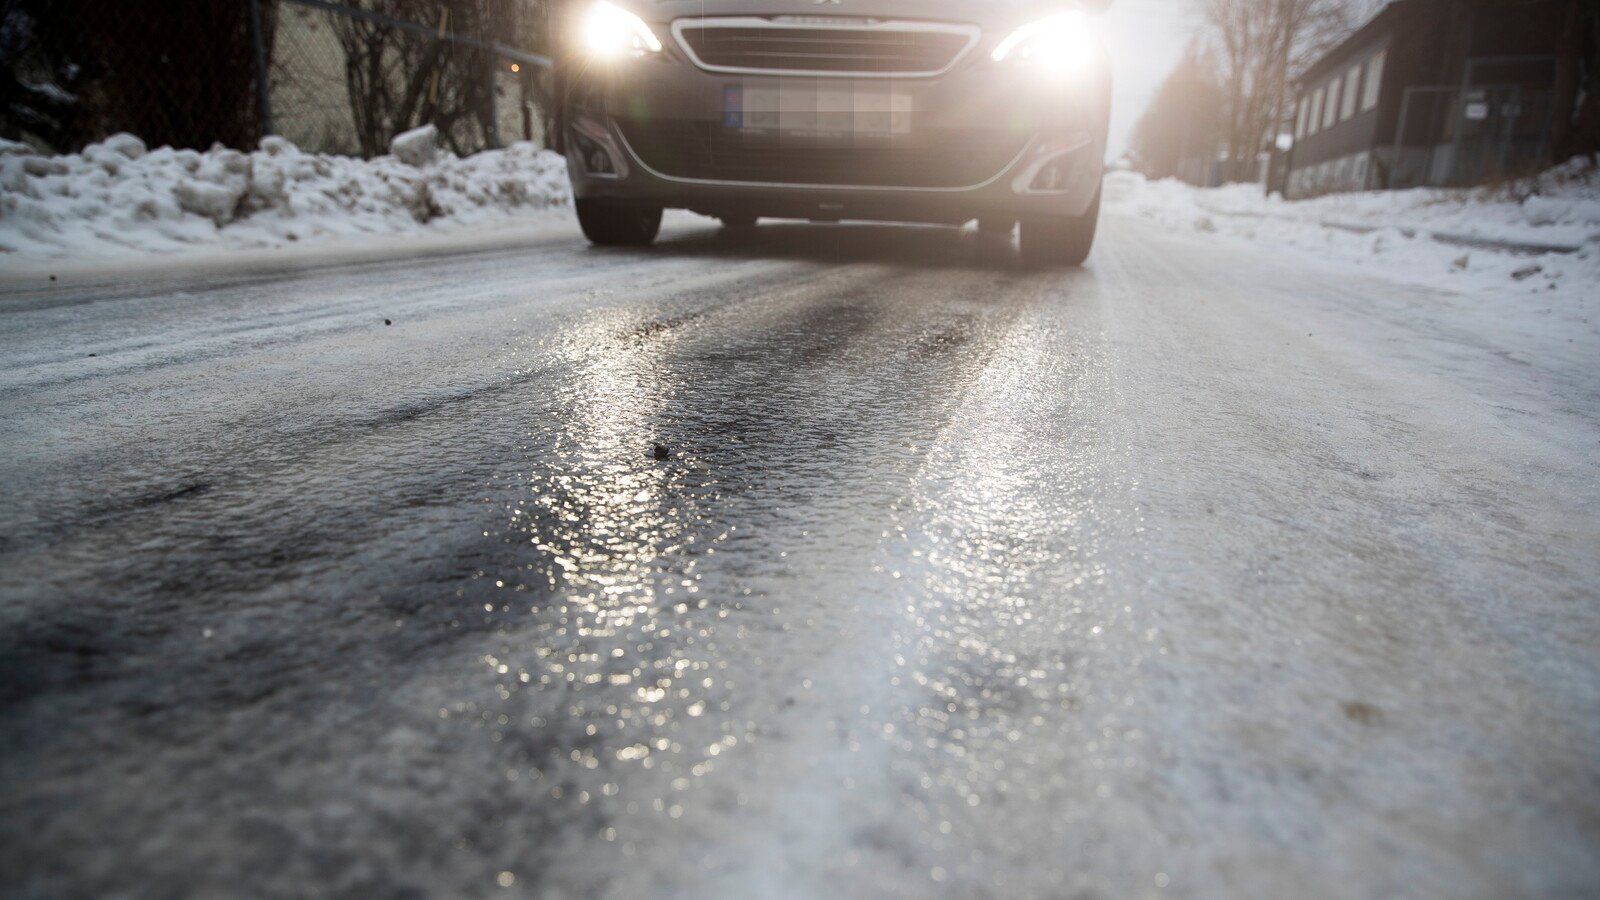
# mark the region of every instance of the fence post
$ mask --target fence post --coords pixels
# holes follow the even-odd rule
[[[485,51],[486,66],[487,142],[489,149],[499,149],[501,145],[498,126],[498,111],[497,92],[499,57],[492,51]]]
[[[259,124],[262,136],[272,135],[275,131],[271,108],[269,76],[261,9],[261,0],[249,0],[254,61],[255,65]]]
[[[500,149],[498,122],[498,106],[496,94],[498,76],[499,56],[492,48],[492,42],[489,27],[489,5],[483,0],[478,0],[480,40],[484,42],[486,111],[486,142],[489,149]]]
[[[1402,93],[1402,102],[1400,107],[1388,169],[1386,174],[1384,188],[1393,190],[1400,186],[1396,182],[1400,172],[1401,149],[1406,136],[1405,131],[1408,124],[1408,115],[1414,86],[1406,86]]]

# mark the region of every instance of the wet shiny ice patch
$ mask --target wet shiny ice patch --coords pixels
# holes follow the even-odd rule
[[[568,343],[571,376],[530,411],[529,471],[497,540],[524,542],[538,552],[521,570],[487,573],[501,632],[481,661],[494,681],[494,696],[459,713],[488,718],[533,801],[592,809],[591,829],[562,834],[552,877],[623,895],[654,883],[771,894],[790,878],[819,894],[868,877],[889,894],[942,883],[955,892],[993,877],[997,842],[978,835],[1005,822],[1007,804],[1036,805],[1061,776],[1041,747],[1061,737],[1081,659],[1070,648],[1116,623],[1074,593],[1091,593],[1099,576],[1087,519],[1102,473],[1074,450],[1104,374],[1056,363],[1055,313],[1009,304],[932,309],[913,320],[895,308],[915,291],[888,284],[847,305],[825,296],[787,307],[776,327],[746,343],[737,314],[692,330],[622,315],[593,317]],[[673,448],[665,461],[651,451],[658,441]]]

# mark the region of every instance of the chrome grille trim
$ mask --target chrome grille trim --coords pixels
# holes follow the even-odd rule
[[[946,73],[968,54],[981,38],[981,31],[977,26],[967,24],[896,20],[822,21],[790,21],[757,17],[678,18],[672,22],[671,29],[678,47],[697,67],[710,72],[733,74],[854,78],[904,78],[935,77]],[[855,32],[891,34],[917,32],[959,35],[966,38],[965,43],[938,69],[900,71],[847,71],[794,68],[770,68],[718,65],[704,61],[683,34],[683,30],[692,29],[711,30],[720,28]]]

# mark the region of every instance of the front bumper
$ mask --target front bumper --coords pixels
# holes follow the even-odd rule
[[[569,79],[563,118],[564,145],[575,196],[638,202],[717,215],[739,214],[828,220],[865,219],[958,223],[979,217],[1010,218],[1083,214],[1100,183],[1105,145],[1108,87],[1103,73],[1091,73],[1068,83],[1042,81],[1036,74],[975,59],[935,77],[883,79],[869,85],[846,78],[715,73],[701,69],[677,53],[584,68]],[[729,111],[729,97],[798,85],[823,85],[830,90],[893,90],[911,103],[911,126],[901,134],[866,137],[846,131],[772,132],[745,128]],[[596,150],[607,157],[596,165]]]

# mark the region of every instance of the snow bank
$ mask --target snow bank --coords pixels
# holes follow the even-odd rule
[[[1264,196],[1257,184],[1201,189],[1170,179],[1152,182],[1133,172],[1108,174],[1104,197],[1108,208],[1157,221],[1173,229],[1247,239],[1446,288],[1531,291],[1578,290],[1600,291],[1600,170],[1578,159],[1528,181],[1497,189],[1452,190],[1430,189],[1342,194],[1298,202]]]
[[[370,160],[303,152],[283,138],[267,137],[258,151],[247,153],[218,147],[205,152],[167,148],[150,150],[135,136],[120,134],[74,155],[42,156],[23,144],[0,140],[0,251],[30,257],[116,257],[204,248],[274,247],[333,236],[412,233],[473,227],[570,203],[564,160],[527,142],[461,159],[439,148],[431,125],[396,137],[391,155]]]

